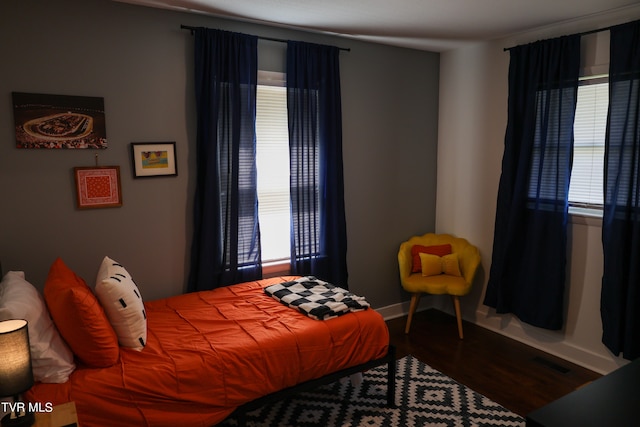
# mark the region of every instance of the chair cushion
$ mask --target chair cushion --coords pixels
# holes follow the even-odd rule
[[[420,253],[419,255],[421,262],[422,270],[421,268],[422,276],[433,276],[442,274],[442,257],[426,253]]]
[[[442,274],[461,277],[458,257],[457,253],[452,253],[441,257],[439,256],[426,253],[420,253],[419,255],[421,262],[421,271],[423,276],[433,276]]]
[[[420,272],[406,277],[403,283],[404,289],[411,293],[426,293],[435,295],[450,294],[448,295],[464,296],[470,292],[472,285],[466,282],[463,277],[454,276],[442,274],[435,276],[423,276]]]
[[[432,245],[428,246],[420,245],[413,245],[411,249],[412,261],[412,273],[416,273],[421,272],[422,268],[422,264],[420,258],[420,253],[424,253],[434,255],[441,257],[452,253],[452,249],[451,244],[444,244],[440,245]]]

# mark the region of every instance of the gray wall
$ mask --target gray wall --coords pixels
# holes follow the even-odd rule
[[[195,131],[192,73],[192,36],[179,25],[204,26],[267,36],[338,45],[352,50],[341,54],[345,183],[348,236],[348,261],[351,290],[366,296],[375,308],[407,300],[397,278],[396,250],[400,242],[411,235],[434,230],[435,215],[439,64],[438,54],[358,42],[353,40],[129,5],[103,0],[3,0],[0,4],[0,220],[0,258],[4,270],[23,270],[34,285],[42,289],[50,265],[58,256],[91,285],[103,256],[107,255],[123,263],[133,275],[147,301],[182,293],[185,289],[190,253]],[[108,144],[107,150],[25,150],[16,148],[11,97],[12,91],[104,97]],[[76,210],[72,167],[94,165],[96,153],[101,165],[120,165],[124,206],[120,208]],[[133,180],[129,151],[129,142],[176,141],[179,176]],[[259,45],[259,68],[271,71],[284,71],[284,44],[262,40]]]

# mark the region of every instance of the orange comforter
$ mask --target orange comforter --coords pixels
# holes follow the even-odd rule
[[[132,426],[211,426],[225,419],[237,406],[272,392],[348,367],[382,357],[386,354],[389,341],[388,330],[380,314],[370,309],[323,321],[313,320],[264,294],[263,287],[290,279],[286,277],[249,282],[215,290],[188,294],[146,303],[148,326],[148,344],[142,352],[121,348],[119,362],[110,368],[96,369],[79,366],[65,384],[36,384],[25,396],[29,401],[58,404],[73,400],[76,404],[80,426],[84,427],[121,425]]]

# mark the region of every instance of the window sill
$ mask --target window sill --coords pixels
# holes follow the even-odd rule
[[[290,275],[291,271],[291,267],[290,260],[284,260],[286,261],[268,262],[264,262],[262,268],[263,278],[268,278],[287,275]]]
[[[578,207],[569,207],[570,223],[598,227],[602,227],[602,210],[598,209],[594,209]]]

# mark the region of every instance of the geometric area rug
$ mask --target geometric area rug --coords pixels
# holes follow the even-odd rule
[[[303,392],[272,405],[267,405],[247,413],[247,427],[367,427],[382,426],[399,427],[440,426],[445,427],[516,426],[521,427],[526,424],[523,418],[425,364],[410,355],[396,361],[396,408],[386,408],[386,364],[366,371],[360,384],[354,385],[349,381],[338,381],[307,392]],[[229,417],[220,426],[236,426],[237,421]]]

